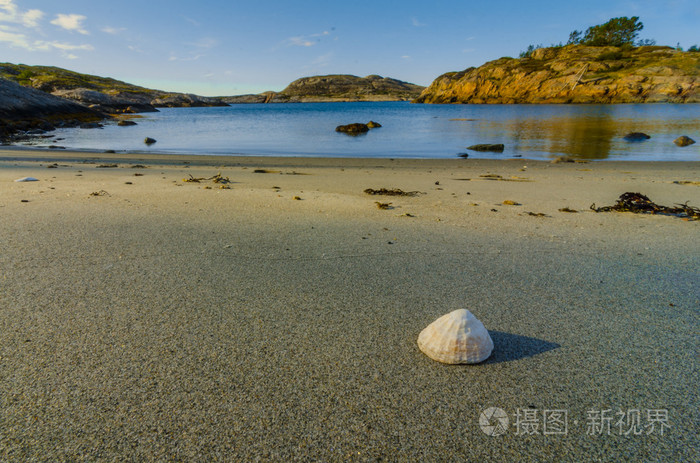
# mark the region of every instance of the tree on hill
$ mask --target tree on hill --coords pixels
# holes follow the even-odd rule
[[[613,18],[603,24],[589,27],[584,34],[576,30],[570,34],[568,44],[582,44],[592,46],[613,46],[634,45],[636,39],[639,31],[643,30],[643,24],[639,21],[639,17],[634,16],[630,18],[626,17]]]

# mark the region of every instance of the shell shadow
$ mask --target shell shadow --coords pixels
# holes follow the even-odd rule
[[[489,333],[494,343],[494,349],[492,355],[483,364],[492,364],[518,360],[547,352],[562,346],[560,344],[554,343],[531,337],[509,333],[489,330]]]

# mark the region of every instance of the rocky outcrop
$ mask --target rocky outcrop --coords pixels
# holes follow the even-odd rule
[[[155,112],[157,110],[152,103],[150,96],[145,94],[122,92],[114,93],[109,93],[83,88],[75,88],[77,89],[59,90],[53,91],[52,94],[56,96],[78,102],[82,104],[104,112],[113,114],[120,113]]]
[[[649,46],[634,48],[570,45],[562,47],[536,49],[529,58],[503,58],[489,62],[479,67],[445,74],[439,77],[415,99],[414,103],[466,103],[477,104],[500,103],[653,103],[661,102],[686,103],[700,102],[700,53],[679,51],[669,47]]]
[[[31,88],[27,88],[13,82],[0,78],[0,138],[6,138],[18,131],[25,131],[33,129],[52,130],[57,126],[77,126],[83,123],[104,119],[107,115],[84,106]]]
[[[234,97],[222,97],[221,99],[229,103],[288,103],[311,102],[346,102],[369,101],[408,101],[417,97],[425,87],[420,86],[395,79],[373,75],[365,77],[359,77],[351,75],[327,75],[302,78],[293,82],[280,92],[265,92],[258,95],[245,95]]]
[[[215,98],[204,97],[192,94],[166,94],[152,100],[151,104],[156,107],[199,107],[222,106],[226,106],[227,104],[219,99]]]
[[[250,94],[233,96],[219,97],[219,99],[229,104],[251,104],[266,103],[268,99],[267,93],[255,94]],[[276,92],[269,92],[274,94]]]
[[[227,104],[219,99],[202,97],[195,95],[174,93],[144,88],[113,79],[79,73],[55,67],[18,65],[9,63],[0,63],[0,76],[23,85],[81,103],[109,113],[127,113],[157,111],[156,107],[226,106]]]

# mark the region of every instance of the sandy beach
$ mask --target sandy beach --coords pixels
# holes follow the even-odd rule
[[[700,206],[700,163],[628,162],[552,163],[529,161],[289,158],[102,154],[2,149],[0,159],[0,461],[696,461],[700,458],[698,334],[700,305],[700,222],[671,216],[592,211],[589,206],[611,206],[623,192],[640,192],[659,204]],[[479,365],[446,366],[425,356],[415,343],[420,331],[439,316],[459,308],[469,309],[489,330],[496,346],[490,359]],[[493,426],[492,406],[504,411],[509,423],[495,436]],[[414,196],[367,195],[367,189],[398,188]],[[38,182],[14,182],[30,175]],[[217,174],[231,183],[214,183]]]

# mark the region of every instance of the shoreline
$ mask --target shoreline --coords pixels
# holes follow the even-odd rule
[[[116,162],[146,162],[161,165],[175,165],[187,162],[192,165],[205,166],[225,165],[236,166],[254,165],[279,166],[305,166],[309,165],[330,166],[337,164],[360,166],[391,163],[395,165],[436,165],[445,167],[455,163],[526,163],[549,164],[614,164],[627,165],[642,164],[664,165],[664,164],[693,166],[700,163],[700,161],[678,161],[654,160],[646,161],[634,160],[604,159],[561,161],[532,159],[519,157],[497,159],[472,157],[434,158],[366,157],[271,155],[242,155],[181,154],[134,152],[125,152],[107,153],[103,151],[63,150],[54,150],[19,147],[8,145],[0,145],[0,161],[7,162],[15,161],[42,162],[54,161],[73,162],[82,162],[94,160]]]
[[[692,460],[700,444],[694,425],[699,419],[696,353],[700,222],[671,216],[591,211],[590,205],[609,206],[625,191],[639,191],[658,203],[700,205],[700,185],[700,174],[700,162],[618,161],[555,164],[532,160],[218,157],[59,152],[41,153],[2,149],[0,161],[0,235],[4,246],[0,259],[0,460],[47,460],[382,460],[432,461],[443,460],[575,460],[584,454],[594,460]],[[430,360],[416,347],[418,333],[438,317],[459,308],[469,309],[488,329],[495,345],[493,355],[479,366],[449,366]],[[504,410],[510,420],[503,436],[488,435],[478,420],[491,406]],[[554,436],[543,434],[545,410],[566,411],[567,430]],[[627,434],[615,423],[639,410],[643,434]],[[591,420],[604,409],[615,415],[609,429],[591,430]],[[527,434],[522,423],[523,410],[534,410],[538,433]],[[397,188],[413,196],[373,196],[364,189]],[[13,182],[29,175],[37,182]],[[214,183],[216,173],[230,183]]]

